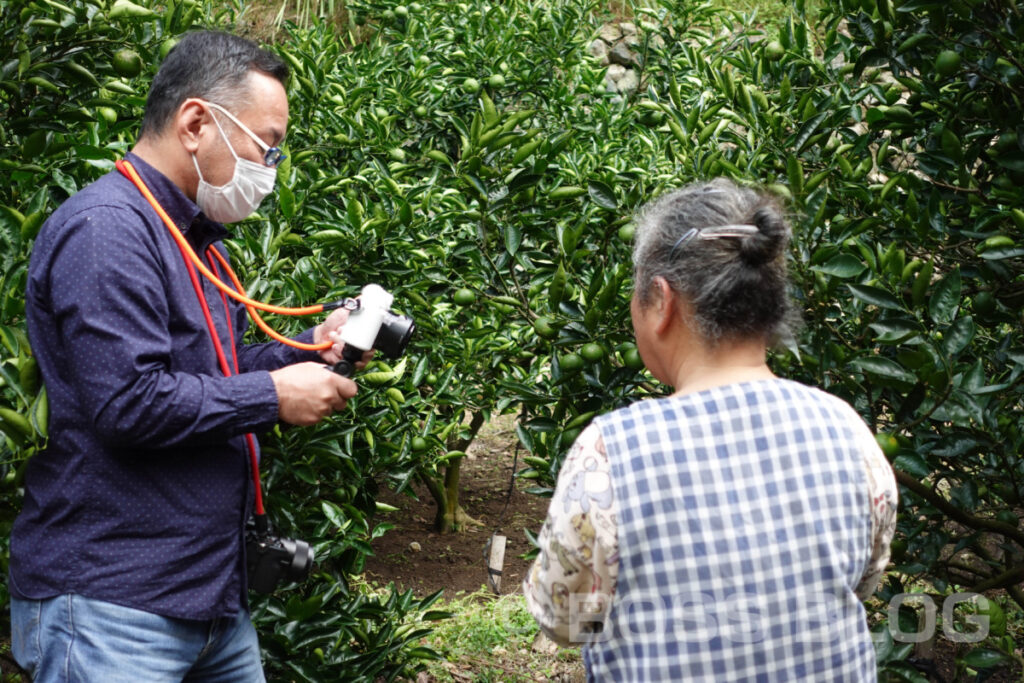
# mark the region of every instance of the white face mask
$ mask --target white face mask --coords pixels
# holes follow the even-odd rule
[[[223,223],[237,222],[252,214],[262,201],[274,188],[277,175],[276,168],[240,158],[233,149],[216,116],[214,121],[229,150],[236,160],[233,176],[225,185],[213,186],[204,180],[194,153],[192,156],[199,178],[196,203],[206,216],[215,221]],[[252,133],[228,112],[213,102],[208,105],[222,111],[263,147],[268,147],[265,143]]]

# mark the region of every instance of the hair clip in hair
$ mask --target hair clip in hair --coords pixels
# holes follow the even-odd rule
[[[702,239],[712,239],[722,237],[743,237],[756,234],[760,232],[759,228],[753,225],[747,224],[732,224],[728,225],[714,226],[701,229],[698,236]]]
[[[756,226],[747,224],[731,224],[727,225],[713,226],[700,229],[692,228],[685,232],[675,243],[670,252],[670,259],[674,259],[677,253],[683,246],[694,238],[705,239],[713,239],[725,237],[743,237],[756,234],[760,231]]]
[[[699,232],[699,230],[695,228],[691,228],[680,237],[674,244],[670,252],[670,259],[674,259],[678,250],[684,245],[696,236]]]

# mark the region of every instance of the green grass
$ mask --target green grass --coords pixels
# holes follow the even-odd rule
[[[492,681],[533,681],[582,671],[578,649],[560,649],[554,653],[534,652],[532,647],[538,628],[520,593],[497,597],[482,588],[474,593],[460,596],[438,607],[456,614],[454,618],[438,623],[436,630],[422,643],[441,653],[443,661],[428,664],[428,673],[440,681],[475,681],[481,683]]]

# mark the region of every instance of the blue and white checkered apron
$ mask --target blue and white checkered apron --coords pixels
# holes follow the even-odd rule
[[[739,383],[679,397],[643,401],[597,419],[609,457],[617,506],[620,565],[616,593],[602,634],[583,648],[589,679],[601,681],[765,681],[876,681],[876,663],[864,609],[854,592],[869,558],[871,523],[864,454],[857,450],[855,434],[868,428],[843,400],[794,382],[779,379]]]

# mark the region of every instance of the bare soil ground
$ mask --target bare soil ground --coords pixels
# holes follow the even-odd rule
[[[436,506],[423,485],[413,486],[417,499],[387,491],[380,496],[381,501],[401,508],[383,518],[397,526],[372,542],[375,555],[367,560],[365,578],[369,581],[385,585],[393,581],[401,589],[411,589],[421,597],[443,588],[445,598],[452,598],[461,592],[470,593],[489,586],[485,551],[493,534],[503,535],[507,538],[500,594],[516,593],[531,562],[520,557],[532,549],[524,531],[538,532],[547,512],[548,499],[523,492],[532,482],[517,479],[509,496],[516,440],[512,420],[499,419],[484,427],[469,449],[461,468],[461,502],[466,512],[482,524],[456,534],[438,534],[432,529]]]

